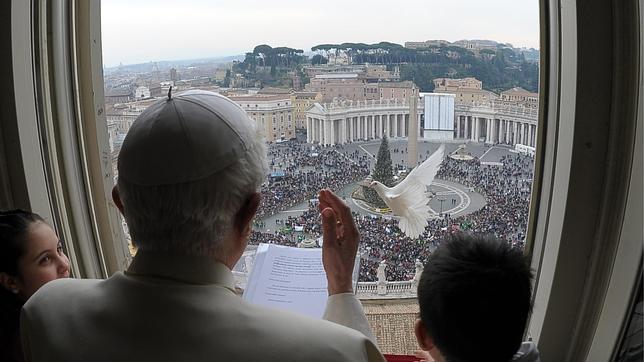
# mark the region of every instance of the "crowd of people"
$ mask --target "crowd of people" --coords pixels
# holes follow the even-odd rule
[[[333,190],[339,190],[353,182],[360,181],[370,174],[369,157],[358,152],[347,153],[340,147],[312,147],[293,141],[269,145],[268,155],[271,171],[268,182],[262,186],[262,202],[257,215],[258,219],[273,215],[307,200],[317,197],[317,192],[323,188],[329,188]]]
[[[430,220],[424,234],[414,241],[403,234],[396,219],[378,216],[353,214],[361,235],[360,253],[361,257],[360,281],[377,281],[377,268],[382,260],[386,261],[386,276],[388,281],[409,280],[414,277],[416,259],[424,263],[432,252],[436,249],[447,234],[460,231],[492,235],[520,247],[524,244],[533,174],[533,157],[519,154],[502,156],[498,165],[484,164],[477,158],[470,160],[456,160],[449,157],[445,158],[436,177],[461,184],[483,195],[487,202],[481,209],[462,216],[452,217],[447,213],[440,218]],[[292,144],[284,149],[271,149],[269,155],[279,168],[283,167],[290,176],[289,181],[285,178],[279,183],[269,183],[263,191],[265,197],[270,195],[269,206],[261,215],[268,216],[292,206],[306,199],[312,198],[319,189],[326,187],[336,190],[367,175],[369,160],[357,151],[348,154],[341,147],[321,149],[317,157],[312,157],[304,145]],[[254,231],[251,237],[251,244],[263,242],[295,246],[299,241],[292,231],[297,226],[302,229],[301,237],[317,239],[322,235],[317,207],[312,200],[307,211],[297,216],[287,216],[279,221],[285,228],[271,232]],[[303,187],[303,174],[313,175],[308,187]],[[304,171],[308,166],[316,169]],[[394,153],[405,151],[394,149]]]

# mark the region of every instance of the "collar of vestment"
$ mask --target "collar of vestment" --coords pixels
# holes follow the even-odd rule
[[[202,285],[207,285],[214,284],[234,291],[235,282],[232,273],[228,267],[221,263],[205,256],[185,255],[166,252],[147,251],[139,250],[133,259],[125,274],[129,276],[163,279],[183,283]]]

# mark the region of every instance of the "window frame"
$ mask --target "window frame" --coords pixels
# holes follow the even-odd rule
[[[638,28],[639,39],[644,39],[641,21],[633,26],[632,17],[642,19],[643,13],[636,0],[608,3],[609,12],[599,0],[578,3],[573,0],[540,0],[541,34],[540,116],[534,186],[531,199],[527,246],[536,273],[533,310],[527,334],[538,344],[544,360],[608,360],[617,348],[633,289],[632,280],[641,273],[642,127],[642,96],[634,106],[617,96],[642,89],[644,82],[642,66],[642,47],[629,59],[635,38],[623,43],[615,42],[617,23]],[[68,241],[75,277],[105,277],[126,267],[129,255],[117,211],[111,200],[111,169],[102,150],[109,149],[103,102],[100,20],[100,0],[72,1],[64,4],[45,0],[11,0],[12,52],[17,131],[29,206],[52,223]],[[601,129],[588,131],[582,127],[605,113],[589,114],[599,104],[581,103],[589,109],[579,108],[579,102],[588,101],[589,71],[601,64],[609,64],[614,80],[609,91],[612,127],[625,126],[638,130],[623,145],[615,146],[615,136]],[[597,230],[598,236],[586,244],[565,228],[586,189],[572,187],[596,182],[602,183],[597,199],[588,202],[598,215],[583,215],[589,226]],[[612,35],[613,41],[598,42],[597,61],[580,68],[580,61],[589,50],[588,36],[579,31],[583,23],[609,13],[611,24],[595,23],[596,27]],[[600,140],[598,147],[614,146],[603,160],[605,164],[616,163],[620,166],[593,172],[602,180],[578,180],[586,163],[586,139]],[[638,68],[637,80],[624,79],[624,73]],[[607,261],[600,259],[599,246],[606,247]],[[606,199],[613,192],[619,200]],[[637,64],[619,62],[635,59]],[[51,40],[46,37],[49,30],[53,31]]]
[[[643,34],[635,1],[611,2],[592,1],[579,3],[573,0],[543,0],[541,4],[542,61],[539,146],[535,169],[535,184],[531,203],[530,248],[533,267],[536,271],[534,302],[528,333],[538,344],[543,360],[608,360],[618,346],[617,331],[622,332],[636,277],[641,271],[642,240],[641,220],[641,177],[637,178],[636,155],[641,162],[641,135],[635,140],[635,129],[641,130],[641,98],[638,110],[637,95],[642,93],[642,50],[637,38]],[[639,217],[639,230],[634,232],[631,222]],[[631,233],[629,238],[621,238],[622,232]],[[629,183],[636,192],[628,195]],[[627,203],[639,204],[629,209]]]
[[[71,261],[72,273],[75,277],[92,278],[104,278],[127,266],[130,256],[116,207],[111,200],[112,176],[106,120],[103,108],[104,96],[103,91],[100,31],[100,5],[98,1],[81,1],[59,2],[43,0],[24,1],[12,0],[11,9],[13,75],[15,80],[14,88],[19,145],[24,167],[24,176],[30,209],[42,215],[65,241],[66,252]]]

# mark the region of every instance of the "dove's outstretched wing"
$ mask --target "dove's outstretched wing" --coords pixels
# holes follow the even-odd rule
[[[445,147],[443,143],[442,145],[427,159],[421,164],[413,169],[405,179],[400,183],[392,188],[395,189],[402,185],[406,182],[418,182],[428,186],[432,183],[438,171],[444,156],[444,151]]]
[[[387,192],[388,204],[394,214],[400,216],[399,227],[406,235],[413,239],[421,235],[427,225],[427,221],[430,216],[428,202],[427,188],[433,181],[443,159],[444,151],[444,145],[441,145],[438,150],[420,165],[413,169],[406,178]]]

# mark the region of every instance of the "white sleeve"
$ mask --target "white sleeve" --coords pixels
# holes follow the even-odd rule
[[[361,304],[353,293],[341,293],[329,296],[327,302],[324,314],[323,319],[351,328],[362,333],[374,343],[376,343],[376,341]]]

